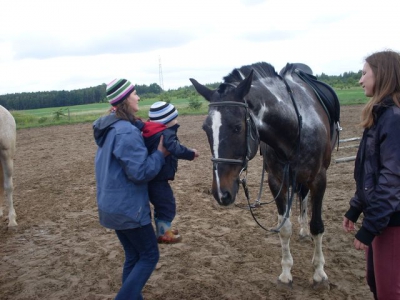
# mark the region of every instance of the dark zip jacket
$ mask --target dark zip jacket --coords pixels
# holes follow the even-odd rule
[[[193,160],[195,157],[195,152],[189,149],[180,143],[177,134],[178,129],[180,126],[178,123],[170,127],[167,127],[163,124],[155,122],[146,122],[143,131],[143,135],[147,149],[148,149],[150,154],[157,149],[160,140],[160,136],[163,135],[165,140],[163,141],[164,147],[171,153],[165,159],[165,163],[156,177],[152,181],[174,180],[175,174],[177,170],[178,166],[178,159]]]
[[[363,135],[357,155],[355,163],[354,176],[356,183],[356,191],[354,196],[350,201],[350,208],[345,215],[348,219],[355,223],[362,212],[364,216],[361,228],[356,234],[356,238],[364,244],[370,246],[375,236],[380,235],[385,228],[389,226],[400,226],[400,108],[395,105],[392,99],[386,99],[381,103],[373,108],[374,124],[371,128],[365,129]]]

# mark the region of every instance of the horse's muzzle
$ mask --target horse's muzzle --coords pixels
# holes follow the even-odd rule
[[[234,203],[236,198],[236,195],[238,191],[238,185],[236,184],[228,188],[221,187],[218,189],[214,187],[213,190],[213,195],[219,205],[226,206],[228,206]]]
[[[234,203],[235,199],[236,198],[232,196],[231,193],[227,192],[224,192],[221,196],[219,200],[218,196],[216,199],[219,204],[224,206],[228,206]]]

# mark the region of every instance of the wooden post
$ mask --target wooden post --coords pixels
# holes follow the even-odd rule
[[[362,139],[359,137],[353,137],[355,138],[351,138],[339,140],[339,143],[352,141],[356,141]]]
[[[356,159],[356,156],[349,156],[351,157],[346,157],[335,159],[335,163],[339,163],[353,161]]]

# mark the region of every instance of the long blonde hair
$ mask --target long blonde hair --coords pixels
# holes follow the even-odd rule
[[[375,84],[373,88],[373,96],[363,109],[361,115],[361,121],[360,126],[364,128],[369,128],[374,124],[374,120],[372,111],[374,106],[382,102],[385,97],[391,97],[396,106],[400,107],[400,53],[390,50],[383,51],[374,53],[366,58],[365,60],[369,65],[375,77]]]

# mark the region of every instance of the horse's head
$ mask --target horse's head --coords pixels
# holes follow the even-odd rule
[[[194,79],[190,79],[198,93],[210,102],[209,107],[208,115],[203,124],[203,129],[207,135],[212,155],[213,167],[213,177],[212,192],[214,197],[220,205],[229,205],[234,202],[238,191],[240,178],[241,173],[246,170],[248,160],[252,159],[256,153],[258,148],[258,133],[245,99],[251,87],[253,72],[250,72],[249,76],[237,85],[225,83],[221,84],[218,89],[212,90],[199,83]]]

